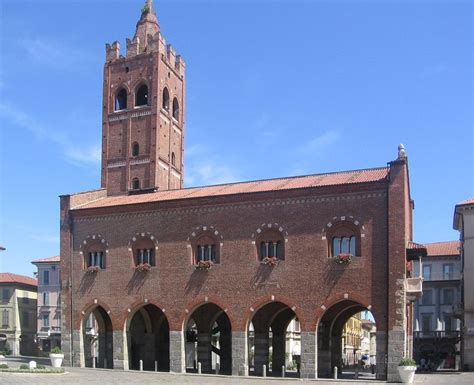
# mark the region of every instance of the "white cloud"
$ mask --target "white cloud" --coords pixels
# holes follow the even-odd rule
[[[24,48],[27,55],[34,63],[44,65],[56,70],[69,71],[77,71],[83,69],[87,69],[89,64],[95,59],[86,52],[78,49],[71,44],[65,42],[42,37],[34,37],[36,38],[22,40],[21,43]]]
[[[86,145],[75,143],[69,138],[62,133],[56,132],[52,130],[46,130],[44,126],[26,113],[10,105],[0,103],[0,119],[8,122],[13,125],[27,129],[40,139],[49,141],[57,145],[67,160],[74,164],[79,166],[96,165],[100,163],[101,157],[100,144]]]
[[[318,153],[324,151],[328,146],[332,145],[339,140],[340,136],[338,132],[334,130],[330,130],[317,136],[298,148],[298,152],[309,153]]]

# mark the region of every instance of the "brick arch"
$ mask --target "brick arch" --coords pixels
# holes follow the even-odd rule
[[[230,306],[222,301],[218,297],[212,296],[205,296],[204,300],[200,299],[196,299],[185,306],[185,310],[181,312],[178,318],[176,325],[172,324],[178,328],[172,330],[184,331],[185,326],[193,313],[197,309],[201,306],[211,303],[221,308],[226,314],[229,319],[231,326],[232,331],[238,324],[235,317],[230,310]],[[171,330],[171,324],[170,327]]]
[[[351,226],[355,226],[361,234],[361,237],[365,236],[365,227],[358,218],[351,215],[343,215],[341,216],[335,216],[325,225],[321,231],[323,239],[326,239],[327,234],[334,226],[341,225],[348,222]]]
[[[340,293],[338,294],[334,294],[328,297],[325,301],[316,311],[313,319],[310,324],[311,330],[315,331],[317,328],[322,318],[328,309],[340,302],[348,300],[357,303],[371,312],[374,316],[376,324],[377,330],[385,330],[382,321],[382,315],[379,311],[374,309],[371,303],[364,297],[356,293]]]
[[[115,90],[113,92],[113,97],[115,97],[117,96],[117,92],[122,88],[124,88],[129,96],[130,93],[131,95],[131,90],[129,86],[126,82],[123,82],[121,83],[115,87],[114,88]]]
[[[117,318],[118,326],[120,326],[120,330],[125,330],[127,326],[127,323],[133,316],[138,310],[147,305],[151,305],[155,306],[162,311],[169,323],[171,322],[166,312],[167,309],[162,304],[157,301],[153,299],[144,298],[136,300],[129,305],[126,309],[119,313]]]
[[[84,306],[83,307],[80,312],[80,316],[76,320],[75,325],[75,329],[79,330],[81,327],[81,323],[83,322],[84,318],[85,315],[93,311],[95,308],[100,307],[104,310],[109,317],[112,324],[113,331],[117,325],[115,325],[114,320],[113,314],[110,308],[106,303],[101,300],[97,299],[93,299],[95,300],[90,301]]]
[[[285,305],[289,308],[293,310],[297,317],[300,323],[302,331],[306,326],[306,322],[302,311],[296,304],[297,302],[293,300],[288,297],[279,295],[275,296],[271,295],[266,295],[258,299],[249,307],[245,311],[243,315],[239,330],[247,330],[248,326],[256,312],[266,305],[273,302],[280,302]]]
[[[98,242],[104,245],[104,247],[106,254],[109,252],[109,245],[107,241],[103,238],[101,234],[90,234],[92,235],[88,235],[85,239],[84,238],[80,244],[80,255],[84,255],[84,251],[87,247],[87,245],[89,245],[94,242]]]
[[[150,90],[150,86],[149,82],[146,78],[142,77],[141,77],[134,81],[130,87],[131,92],[133,89],[133,97],[135,97],[137,89],[142,85],[146,85],[148,89],[149,92]]]
[[[189,245],[196,239],[203,235],[207,233],[211,234],[222,243],[224,239],[223,235],[222,234],[215,226],[211,225],[202,225],[194,228],[190,235],[188,236],[187,241]]]
[[[156,237],[157,236],[155,236],[149,232],[137,232],[130,240],[128,243],[128,251],[133,251],[132,247],[135,242],[141,239],[146,239],[146,238],[150,239],[153,243],[155,247],[155,250],[158,249],[158,241]]]
[[[285,241],[286,243],[288,240],[288,234],[289,236],[287,229],[283,225],[276,223],[264,223],[259,226],[251,236],[253,241],[252,242],[254,245],[256,239],[262,232],[270,229],[278,231],[282,234]]]

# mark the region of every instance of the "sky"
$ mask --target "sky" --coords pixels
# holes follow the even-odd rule
[[[404,143],[408,155],[411,193],[414,200],[414,240],[423,243],[458,239],[460,234],[452,229],[454,204],[474,196],[473,137],[473,10],[471,1],[441,0],[332,0],[154,0],[162,34],[186,60],[185,186],[193,186],[384,166],[397,157],[397,144]],[[59,195],[100,187],[101,105],[105,44],[119,40],[124,51],[126,37],[132,39],[144,0],[84,0],[66,1],[0,0],[0,245],[7,249],[0,253],[0,271],[31,275],[35,269],[30,260],[59,254]]]

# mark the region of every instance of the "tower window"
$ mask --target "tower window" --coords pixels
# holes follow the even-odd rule
[[[173,109],[172,114],[173,118],[179,121],[179,104],[177,98],[174,98],[173,101]]]
[[[136,106],[143,106],[148,104],[148,87],[145,85],[141,85],[138,89],[136,93],[135,107]]]
[[[169,111],[169,93],[167,88],[165,87],[163,91],[162,106],[163,109],[167,111]]]
[[[139,155],[139,144],[136,142],[135,141],[132,145],[132,156],[135,157]]]
[[[175,165],[175,154],[176,153],[172,152],[171,157],[171,163],[174,167]]]
[[[127,91],[123,88],[122,87],[116,95],[115,102],[115,111],[123,110],[127,108]]]
[[[140,188],[140,182],[138,178],[134,178],[132,181],[132,189],[135,190],[139,190]]]

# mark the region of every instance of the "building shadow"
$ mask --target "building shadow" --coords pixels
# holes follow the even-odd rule
[[[260,264],[260,265],[255,274],[252,278],[250,282],[250,286],[253,288],[256,288],[260,286],[264,286],[267,282],[271,276],[273,269],[278,268],[278,264],[277,266],[273,266],[264,264]]]
[[[78,290],[83,295],[89,293],[92,289],[97,273],[85,273],[81,279]]]
[[[148,277],[149,273],[137,271],[135,270],[133,275],[131,279],[129,281],[126,286],[127,293],[130,294],[137,293],[143,286]]]
[[[185,293],[186,295],[191,294],[195,296],[200,292],[203,286],[207,279],[208,275],[208,270],[206,269],[195,269],[193,273],[191,275],[185,287]]]

